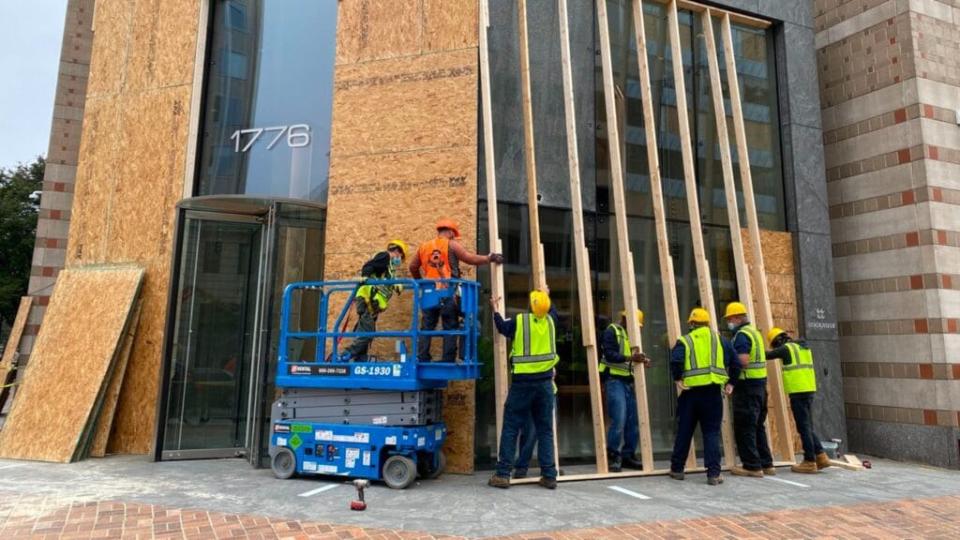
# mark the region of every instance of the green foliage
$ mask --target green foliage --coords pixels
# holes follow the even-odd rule
[[[26,293],[28,284],[34,247],[39,205],[39,197],[32,196],[41,190],[45,164],[43,157],[39,157],[32,163],[18,165],[11,170],[0,168],[0,321],[12,322],[15,317],[20,297]]]

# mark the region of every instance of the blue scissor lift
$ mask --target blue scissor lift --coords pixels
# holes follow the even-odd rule
[[[283,293],[278,365],[275,381],[281,395],[272,406],[271,465],[277,478],[288,478],[296,474],[331,475],[382,480],[391,488],[407,488],[419,476],[433,478],[442,474],[445,459],[441,450],[448,430],[442,420],[442,391],[450,380],[477,379],[480,367],[477,358],[479,284],[475,281],[393,279],[385,280],[304,282],[288,284]],[[402,330],[386,330],[369,333],[348,331],[341,329],[361,285],[393,287],[399,284],[413,296],[409,328]],[[341,339],[365,336],[395,341],[395,357],[357,362],[341,361],[338,348]],[[459,293],[463,324],[456,330],[419,330],[420,311],[437,305],[441,298]],[[456,336],[460,344],[457,362],[419,362],[416,353],[421,338]],[[307,331],[291,327],[291,310],[295,295],[312,290],[319,293],[318,328]],[[301,350],[305,346],[315,347],[313,362],[290,360],[290,351]],[[331,328],[328,318],[333,296],[347,300]]]

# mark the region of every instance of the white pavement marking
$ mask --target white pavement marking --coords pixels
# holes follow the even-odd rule
[[[339,484],[330,484],[310,491],[299,494],[298,496],[303,497],[309,497],[332,489],[338,487]]]
[[[635,492],[619,486],[608,486],[610,489],[624,494],[638,499],[647,500],[651,498],[640,493]]]
[[[4,465],[0,466],[0,470],[22,467],[26,465],[27,464],[7,464],[9,465]]]
[[[788,480],[778,478],[770,476],[763,477],[768,480],[776,481],[787,484],[799,487],[805,488],[809,488],[811,486],[804,484]]]

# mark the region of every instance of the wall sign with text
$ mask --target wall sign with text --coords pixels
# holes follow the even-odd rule
[[[311,142],[311,130],[309,124],[296,124],[292,125],[241,129],[234,131],[230,137],[235,143],[234,148],[236,153],[244,153],[250,150],[260,139],[269,140],[266,146],[266,150],[272,150],[286,136],[286,145],[291,148],[299,148],[309,146]]]

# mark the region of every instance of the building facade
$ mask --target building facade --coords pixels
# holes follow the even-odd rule
[[[436,218],[457,217],[469,248],[488,249],[481,129],[493,129],[509,313],[523,308],[531,280],[520,93],[516,2],[491,0],[489,28],[494,126],[479,126],[478,8],[476,0],[379,1],[371,0],[174,0],[154,3],[97,1],[89,69],[83,106],[74,198],[56,215],[71,218],[62,261],[45,258],[49,239],[39,233],[35,272],[48,281],[31,285],[31,295],[50,285],[58,266],[133,261],[147,268],[143,311],[109,450],[168,459],[239,455],[260,463],[276,338],[279,290],[290,280],[355,277],[364,260],[396,236],[415,244],[431,238]],[[947,114],[956,109],[957,68],[948,66],[949,19],[960,11],[942,2],[873,2],[734,0],[709,3],[773,23],[734,25],[734,41],[775,322],[807,338],[821,367],[816,427],[822,438],[842,438],[853,451],[955,466],[960,372],[948,368],[949,341],[958,326],[949,316],[951,246],[949,159],[957,133]],[[567,330],[560,338],[559,408],[561,457],[570,462],[593,459],[585,358],[581,351],[560,74],[559,31],[555,2],[528,1],[541,230],[551,292]],[[672,439],[674,398],[666,366],[666,327],[651,210],[630,0],[607,0],[618,90],[629,224],[640,305],[646,313],[643,348],[658,361],[647,377],[656,455],[667,452]],[[622,308],[613,221],[594,2],[575,1],[570,7],[577,134],[597,315],[612,317]],[[701,22],[680,2],[681,42],[704,234],[718,307],[738,297],[730,240],[725,208]],[[672,62],[663,2],[643,1],[665,197],[681,312],[699,302],[681,168]],[[454,384],[445,394],[451,468],[466,472],[489,464],[496,452],[491,371],[479,382]],[[909,43],[929,48],[924,58],[903,55],[896,82],[848,83],[865,63],[890,59],[887,50]],[[882,43],[852,47],[851,39],[891,20]],[[304,297],[297,313],[301,324],[315,323],[315,303]],[[911,144],[884,150],[875,169],[867,169],[879,145]],[[91,12],[93,3],[71,0],[69,10]],[[908,158],[887,174],[889,154]],[[903,447],[889,440],[894,432],[915,443]],[[61,186],[45,183],[44,201]],[[488,326],[480,350],[490,355]],[[468,274],[487,283],[487,271]],[[888,390],[887,383],[916,395]]]

